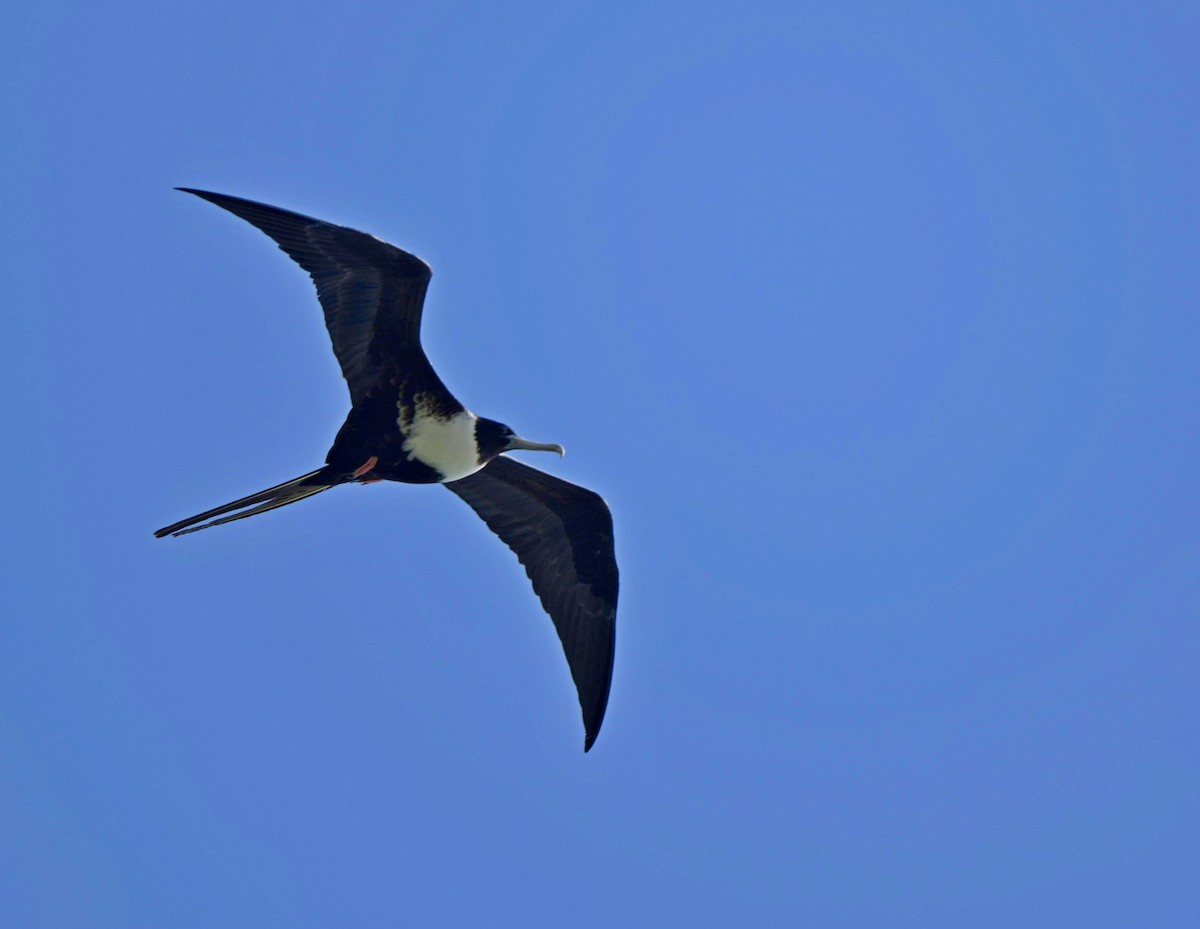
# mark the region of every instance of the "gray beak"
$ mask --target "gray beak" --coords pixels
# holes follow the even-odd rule
[[[512,436],[509,440],[507,450],[526,450],[556,452],[561,456],[565,455],[565,450],[562,445],[551,443],[540,443],[531,441],[518,436]]]

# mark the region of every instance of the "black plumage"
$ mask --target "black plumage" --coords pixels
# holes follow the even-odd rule
[[[497,457],[477,473],[444,485],[470,505],[519,558],[560,637],[578,691],[586,732],[585,751],[590,748],[605,714],[614,658],[614,626],[618,587],[611,516],[602,498],[593,492],[506,457]]]
[[[391,480],[409,483],[441,483],[469,504],[519,558],[558,633],[579,695],[585,728],[585,752],[592,747],[604,717],[612,676],[618,582],[611,513],[600,495],[503,456],[514,449],[562,451],[560,446],[524,440],[501,423],[471,414],[443,385],[420,344],[420,321],[431,270],[421,259],[365,233],[237,197],[181,188],[228,210],[264,231],[313,278],[336,355],[350,390],[351,409],[329,452],[325,466],[300,477],[167,526],[154,535],[180,535],[262,513],[345,483]]]

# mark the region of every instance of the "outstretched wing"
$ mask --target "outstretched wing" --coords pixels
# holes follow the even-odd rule
[[[407,368],[419,364],[432,371],[419,343],[421,312],[432,270],[419,258],[370,235],[352,229],[241,198],[187,188],[177,188],[207,200],[239,216],[271,237],[284,251],[313,277],[335,353],[351,393],[352,403],[357,403],[377,380],[383,366],[403,355]]]
[[[473,475],[444,485],[465,501],[518,556],[558,633],[578,692],[585,728],[585,752],[593,745],[605,714],[613,668],[618,580],[611,512],[598,494],[501,455]]]

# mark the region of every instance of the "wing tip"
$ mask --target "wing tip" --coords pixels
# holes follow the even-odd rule
[[[251,204],[251,201],[245,201],[241,198],[199,189],[184,187],[174,187],[176,191],[187,193],[207,201],[224,209],[231,209],[231,205],[240,202]]]
[[[594,745],[598,737],[603,722],[606,706],[601,706],[598,713],[590,724],[585,721],[585,734],[584,753],[589,752]]]
[[[240,197],[199,189],[184,187],[175,187],[175,191],[184,192],[196,196],[213,204],[236,213],[232,207],[239,204],[249,207],[260,207],[264,205]]]

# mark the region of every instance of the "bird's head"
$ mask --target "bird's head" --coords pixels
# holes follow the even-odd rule
[[[559,444],[534,442],[516,435],[510,427],[496,421],[480,417],[475,423],[475,435],[480,463],[486,463],[502,453],[512,450],[527,450],[556,452],[561,456],[565,454],[565,449]]]

